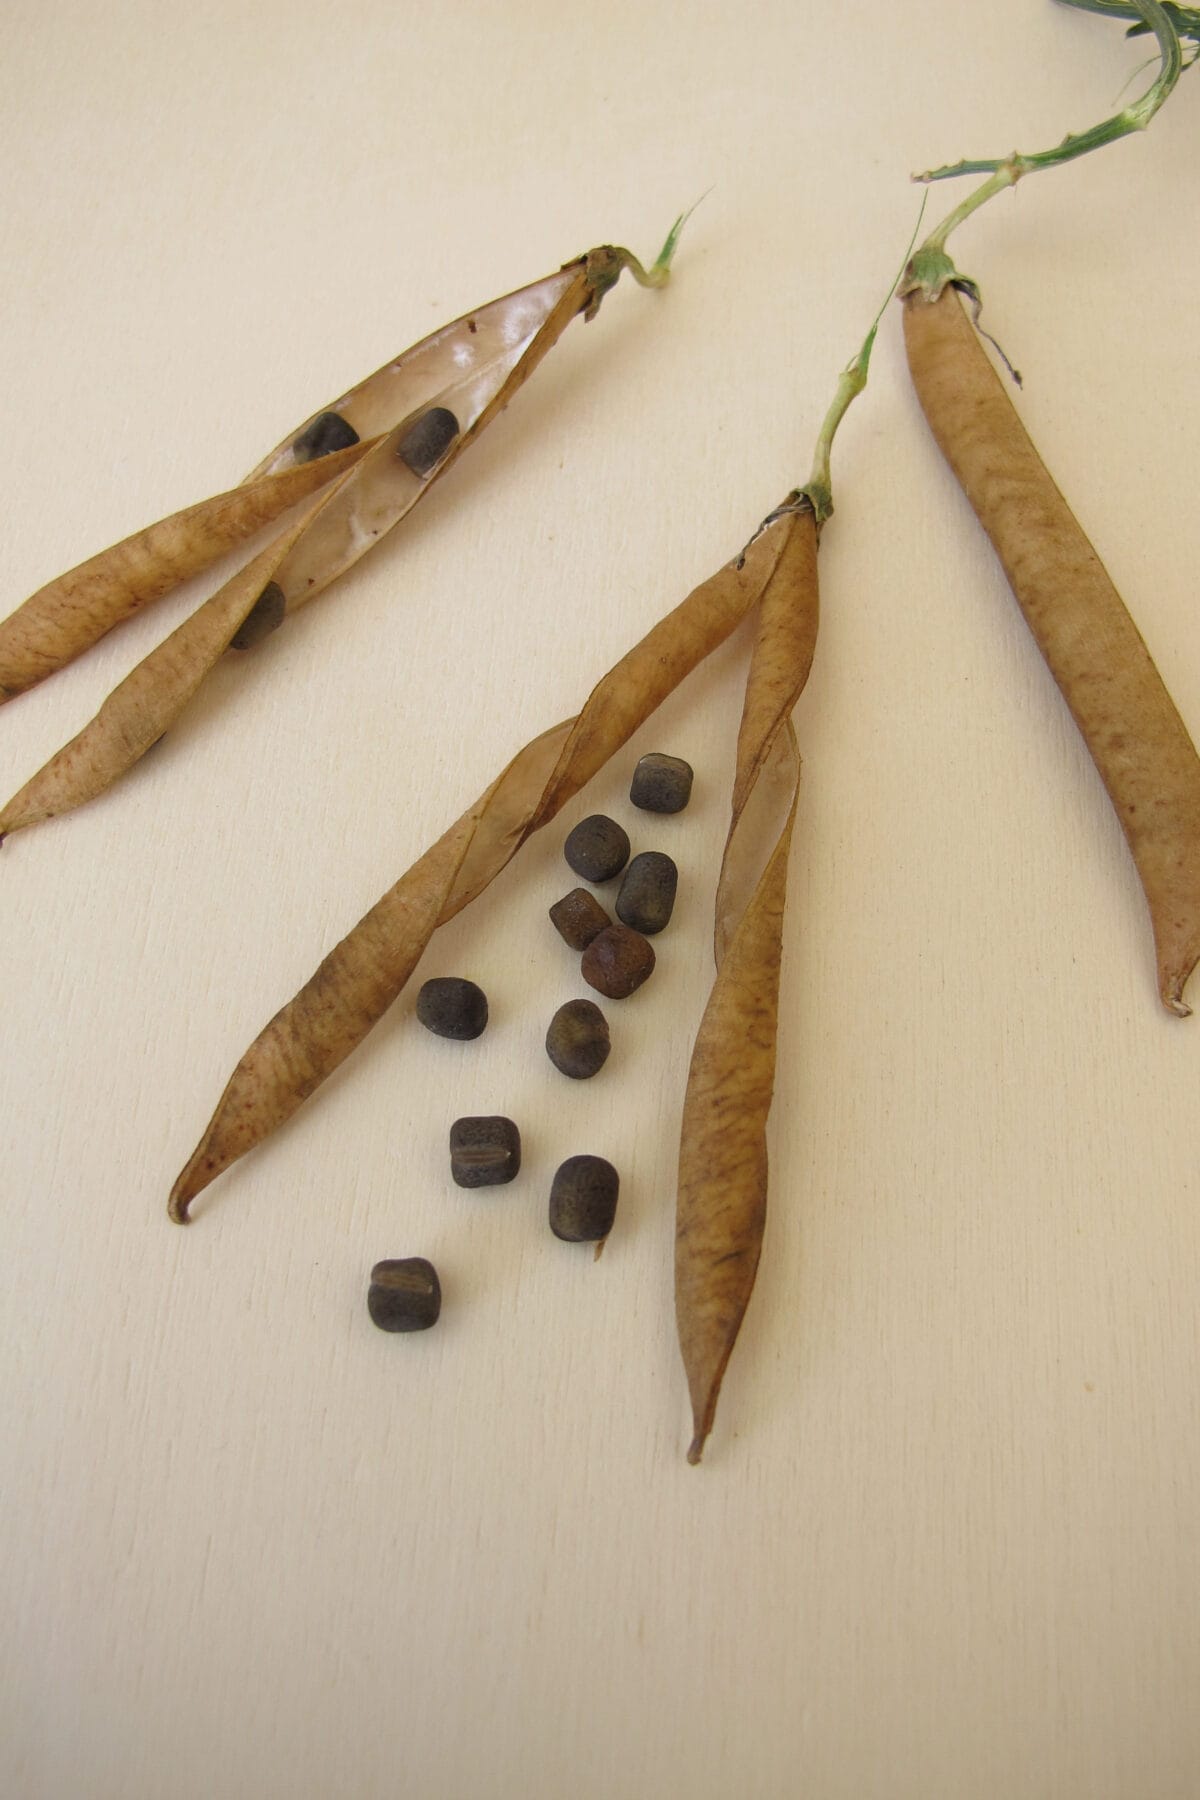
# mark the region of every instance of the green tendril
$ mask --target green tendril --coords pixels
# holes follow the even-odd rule
[[[1142,32],[1153,32],[1159,47],[1160,67],[1154,82],[1138,100],[1089,130],[1069,135],[1053,149],[1026,155],[1018,153],[1000,159],[966,160],[922,173],[913,179],[927,184],[968,174],[984,174],[987,179],[970,194],[930,233],[913,258],[902,293],[920,289],[935,301],[949,282],[964,283],[945,248],[949,235],[983,204],[1030,173],[1056,167],[1147,127],[1176,85],[1184,64],[1179,32],[1171,14],[1180,10],[1153,0],[1113,0],[1059,0],[1062,4],[1094,12],[1138,18]]]

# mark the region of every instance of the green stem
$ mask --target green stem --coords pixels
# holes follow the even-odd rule
[[[1132,133],[1146,129],[1175,86],[1183,66],[1179,33],[1160,0],[1128,0],[1129,9],[1157,39],[1161,59],[1158,76],[1143,96],[1116,115],[1083,132],[1069,135],[1053,149],[1026,155],[1015,153],[1002,159],[966,160],[918,175],[915,179],[926,184],[966,174],[984,174],[988,178],[935,228],[915,253],[901,292],[907,294],[919,289],[931,300],[936,300],[948,283],[962,281],[944,245],[951,232],[982,205],[1027,174],[1056,167]],[[1104,0],[1059,0],[1063,4],[1098,12],[1110,10]]]
[[[1066,4],[1100,15],[1135,21],[1126,33],[1128,39],[1146,35],[1151,29],[1131,0],[1062,0]],[[1179,36],[1200,46],[1200,9],[1176,5],[1173,0],[1162,0],[1163,10],[1175,27]],[[1194,55],[1184,64],[1189,67],[1195,59]]]

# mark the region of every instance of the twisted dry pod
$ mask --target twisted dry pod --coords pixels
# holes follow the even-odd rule
[[[550,821],[692,670],[729,635],[754,604],[791,577],[794,525],[789,514],[769,522],[749,546],[655,626],[595,687],[579,715],[531,741],[478,799],[333,949],[298,994],[271,1020],[236,1067],[200,1142],[175,1185],[169,1201],[170,1216],[182,1223],[194,1198],[219,1174],[289,1118],[363,1039],[400,994],[437,926],[449,920],[486,888],[530,835]]]
[[[343,574],[412,509],[513,396],[577,315],[591,319],[626,267],[645,285],[663,285],[682,221],[678,221],[649,273],[624,249],[600,246],[533,284],[466,314],[389,363],[291,434],[248,476],[242,505],[230,494],[173,516],[46,587],[0,628],[0,680],[11,695],[76,654],[140,604],[205,566],[241,536],[313,490],[318,470],[323,489],[305,514],[189,617],[114,690],[95,717],[0,810],[0,837],[73,809],[111,787],[175,722],[214,664],[229,646],[249,648]]]

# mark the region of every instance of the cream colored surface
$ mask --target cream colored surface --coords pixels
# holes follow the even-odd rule
[[[702,1469],[685,1466],[686,1402],[671,1313],[673,1166],[684,1073],[711,966],[708,936],[748,638],[736,639],[432,948],[423,972],[468,972],[490,992],[494,1025],[474,1047],[433,1041],[413,1021],[411,993],[315,1101],[172,1228],[163,1202],[237,1055],[330,945],[530,735],[575,710],[593,679],[804,476],[818,419],[904,249],[916,209],[906,172],[959,155],[1039,147],[1102,114],[1141,57],[1112,24],[1026,0],[993,11],[951,4],[549,5],[9,4],[0,74],[4,608],[107,541],[236,479],[292,424],[438,323],[609,238],[651,256],[674,213],[708,187],[664,296],[621,285],[593,325],[574,327],[506,416],[389,543],[252,657],[226,661],[181,729],[110,797],[0,852],[0,1285],[3,1289],[0,1788],[15,1800],[436,1795],[451,1800],[755,1796],[755,1800],[1190,1800],[1199,1789],[1199,1026],[1159,1010],[1143,901],[1100,784],[907,388],[895,316],[834,452],[838,510],[822,547],[823,634],[796,724],[806,765],[792,871],[769,1230],[759,1282]],[[1199,729],[1197,74],[1148,134],[996,202],[956,243],[1026,384],[1021,411],[1136,614],[1185,717]],[[568,1088],[540,1047],[553,1008],[582,989],[543,912],[566,887],[562,830],[599,807],[679,858],[682,899],[651,985],[611,1011],[615,1050],[600,1079]],[[0,714],[0,785],[11,792],[199,596],[196,583]],[[618,1227],[600,1264],[549,1237],[542,1219],[552,1168],[581,1149],[611,1155],[624,1178]],[[449,1183],[444,1135],[455,1114],[493,1109],[520,1120],[526,1168],[511,1190],[472,1196]],[[421,1253],[440,1266],[446,1305],[436,1332],[394,1340],[369,1324],[364,1281],[376,1258]],[[631,815],[624,789],[643,749],[696,763],[694,806],[673,822]]]

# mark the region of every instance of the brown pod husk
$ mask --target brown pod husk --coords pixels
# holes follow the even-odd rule
[[[456,915],[490,883],[532,833],[551,820],[697,664],[726,639],[751,607],[790,565],[796,521],[789,516],[773,522],[751,545],[656,625],[596,686],[579,715],[532,741],[487,790],[333,950],[300,993],[279,1012],[241,1059],[195,1152],[176,1182],[168,1205],[172,1217],[182,1223],[193,1200],[218,1174],[282,1123],[355,1048],[402,991],[435,927]]]
[[[0,623],[0,704],[21,694],[61,669],[142,608],[208,568],[223,555],[356,463],[371,446],[360,443],[308,463],[295,463],[168,516],[117,543],[42,587]]]
[[[1130,613],[1029,438],[954,288],[947,287],[935,302],[916,290],[904,298],[905,343],[914,386],[933,435],[997,552],[1015,597],[1093,758],[1129,844],[1150,912],[1161,1000],[1176,1015],[1190,1013],[1182,991],[1200,955],[1200,758]]]
[[[800,763],[790,714],[809,676],[818,627],[817,526],[812,509],[802,502],[792,518],[791,556],[763,598],[739,733],[731,822],[717,892],[715,938],[717,972],[691,1058],[682,1119],[676,1225],[675,1282],[677,1328],[693,1414],[693,1437],[687,1460],[698,1464],[714,1418],[721,1383],[753,1290],[766,1220],[767,1172],[766,1126],[774,1088],[779,984],[788,859],[798,797]]]

